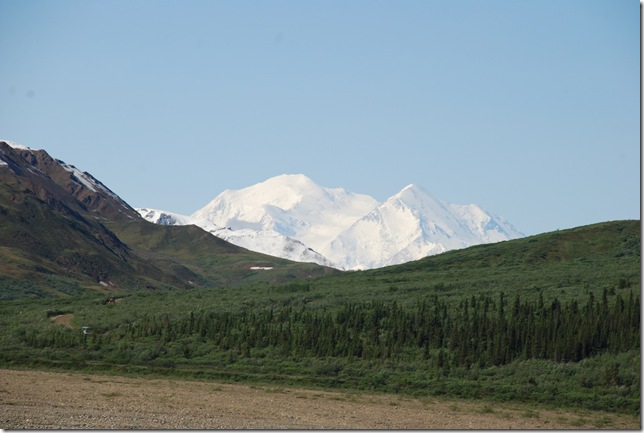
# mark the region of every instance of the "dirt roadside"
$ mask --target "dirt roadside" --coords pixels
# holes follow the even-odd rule
[[[563,411],[533,410],[517,405],[507,405],[427,398],[415,399],[389,395],[337,392],[288,388],[167,379],[156,379],[74,373],[13,370],[0,370],[0,428],[7,430],[16,429],[303,429],[544,429],[640,429],[639,418],[620,415]]]

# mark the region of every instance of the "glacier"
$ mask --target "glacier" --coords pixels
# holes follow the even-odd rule
[[[320,186],[303,174],[283,174],[249,187],[238,190],[225,190],[204,206],[189,216],[146,208],[137,209],[140,215],[154,223],[176,225],[194,224],[227,241],[251,250],[296,261],[310,262],[345,270],[369,269],[398,264],[455,249],[518,238],[525,236],[506,220],[483,209],[476,204],[458,205],[439,200],[418,185],[410,184],[382,203],[367,195],[354,193],[342,188],[328,188]]]

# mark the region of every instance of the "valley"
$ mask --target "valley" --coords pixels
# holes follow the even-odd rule
[[[347,400],[362,403],[361,395],[383,404],[351,410],[388,413],[428,402],[459,401],[425,415],[454,421],[461,407],[481,426],[618,426],[639,416],[641,401],[641,228],[639,220],[610,221],[509,240],[492,236],[504,226],[477,207],[446,205],[412,184],[352,227],[359,232],[385,233],[375,227],[411,228],[412,236],[398,246],[414,245],[424,258],[400,254],[401,263],[351,272],[255,252],[223,239],[180,216],[154,214],[168,224],[152,224],[91,175],[40,151],[0,142],[0,324],[0,367],[10,371],[28,369],[82,375],[87,383],[105,375],[144,387],[158,380],[223,387],[235,383],[251,388],[234,388],[231,395],[247,395],[248,389],[276,390],[278,394],[332,393],[328,403]],[[88,396],[89,414],[78,400],[72,408],[50,405],[34,397],[43,391],[11,383],[32,382],[41,373],[34,371],[5,382],[12,395],[24,396],[1,404],[8,421],[26,420],[23,413],[48,407],[54,419],[64,410],[77,410],[83,427],[95,427],[113,419],[100,416],[103,396],[114,403],[131,392],[109,389],[90,395],[81,382],[73,392]],[[247,217],[235,231],[256,242],[251,222],[286,227],[296,219],[305,228],[304,214],[329,195],[338,203],[351,196],[347,191],[318,188],[303,176],[275,179],[271,182],[300,184],[320,194],[301,215],[264,203],[257,222]],[[477,228],[489,237],[432,256],[412,239],[420,232],[450,233],[440,221],[456,220],[463,227]],[[266,425],[317,426],[317,419],[286,420],[230,410],[233,417],[223,425],[246,426],[239,418],[256,416]],[[301,243],[290,243],[265,231],[263,241],[294,253],[318,254]],[[320,230],[350,241],[342,211],[333,228],[322,226]],[[293,207],[305,199],[298,191],[291,195],[276,194]],[[515,403],[545,416],[516,416]],[[354,210],[358,215],[375,203],[363,196]],[[301,399],[282,403],[313,415]],[[556,410],[584,413],[584,421],[557,414]],[[159,417],[159,400],[143,416]],[[437,221],[429,221],[423,209],[438,213]],[[231,202],[220,201],[210,211],[225,209]],[[253,210],[235,209],[231,214],[248,216]],[[154,426],[184,422],[173,417]],[[55,374],[51,378],[54,389],[63,390]],[[320,417],[320,425],[341,425]],[[355,196],[344,203],[352,210]],[[407,425],[382,421],[381,426]],[[139,425],[130,417],[124,424]]]
[[[7,301],[0,305],[0,323],[2,327],[0,363],[4,368],[63,369],[93,374],[114,374],[138,377],[236,382],[273,387],[290,387],[347,392],[374,392],[410,398],[443,398],[485,402],[489,405],[519,403],[543,410],[558,408],[609,412],[618,416],[637,416],[640,406],[640,326],[639,221],[617,221],[459,250],[396,266],[368,271],[350,272],[283,283],[250,282],[246,285],[184,290],[113,292],[120,300],[112,304],[97,295]],[[72,318],[63,324],[52,323],[51,317]],[[92,329],[87,336],[81,330],[85,327]]]

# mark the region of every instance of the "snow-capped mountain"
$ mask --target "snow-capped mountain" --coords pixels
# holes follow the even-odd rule
[[[212,232],[223,229],[211,223],[210,223],[205,227],[201,227],[194,218],[176,213],[154,209],[144,208],[136,208],[137,212],[145,219],[150,222],[161,225],[197,225],[207,231]]]
[[[304,175],[281,175],[240,190],[226,190],[201,209],[189,216],[139,208],[139,213],[150,221],[165,224],[194,224],[232,243],[255,251],[299,261],[308,261],[343,269],[367,269],[402,263],[445,251],[483,243],[496,242],[524,236],[509,223],[475,205],[455,205],[438,200],[419,186],[409,185],[382,204],[368,195],[352,193],[342,188],[328,188],[320,186]]]
[[[440,201],[416,185],[409,185],[341,233],[331,244],[330,248],[325,252],[328,257],[346,269],[361,269],[378,267],[402,263],[449,250],[462,248],[477,244],[500,241],[523,236],[516,229],[504,220],[485,211],[476,205],[454,205]]]
[[[380,204],[368,195],[356,194],[341,188],[329,188],[321,187],[304,175],[285,175],[277,176],[255,185],[239,190],[225,190],[204,207],[193,214],[194,218],[208,220],[220,226],[230,227],[234,230],[244,229],[263,230],[271,230],[296,239],[319,252],[344,229]]]
[[[208,220],[154,209],[141,208],[137,210],[144,219],[157,224],[166,225],[195,225],[212,234],[235,245],[254,251],[299,262],[315,263],[329,267],[337,268],[339,267],[320,254],[308,247],[298,240],[289,237],[272,230],[263,230],[245,229],[233,230],[229,227],[221,227]]]

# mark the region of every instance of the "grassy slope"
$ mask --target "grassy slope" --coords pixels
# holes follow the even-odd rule
[[[563,301],[574,298],[583,301],[591,291],[598,297],[605,287],[619,292],[640,291],[640,221],[623,221],[605,223],[539,235],[496,244],[482,245],[450,252],[401,265],[361,272],[349,272],[318,278],[294,279],[289,283],[270,284],[266,281],[252,282],[254,275],[265,275],[268,271],[249,272],[244,285],[177,291],[162,291],[118,294],[126,297],[122,310],[183,314],[195,309],[214,308],[229,311],[242,311],[250,307],[262,309],[287,305],[332,311],[347,303],[361,303],[376,300],[414,306],[418,301],[438,295],[443,299],[456,302],[473,294],[496,296],[502,291],[510,298],[517,293],[525,300],[536,299],[541,292],[546,302],[556,297]],[[152,253],[175,251],[175,256],[195,267],[206,267],[215,260],[226,267],[236,267],[276,265],[286,262],[286,271],[291,262],[266,256],[266,261],[253,261],[257,256],[246,256],[242,253],[224,256],[220,254],[204,255],[197,246],[193,250],[189,241],[183,246],[177,244],[169,234],[180,227],[165,227],[145,224],[143,229],[128,225],[127,230],[154,230],[157,236],[145,236]],[[116,311],[94,310],[98,298],[91,296],[31,301],[24,303],[39,314],[53,308],[74,309],[79,315],[112,321]],[[209,241],[219,243],[218,239],[206,234]],[[124,238],[135,236],[116,230]],[[19,300],[4,305],[22,305]]]
[[[58,210],[32,195],[18,194],[7,184],[0,184],[0,299],[77,296],[86,293],[126,292],[138,289],[161,290],[237,284],[241,282],[279,282],[337,272],[314,264],[304,264],[275,258],[249,251],[220,240],[196,227],[171,227],[159,226],[143,221],[108,222],[89,217],[57,201]],[[250,266],[274,266],[274,271],[251,271]],[[109,281],[113,286],[104,287],[99,281]]]
[[[640,292],[640,221],[616,221],[549,233],[491,245],[483,245],[430,257],[402,265],[362,272],[352,272],[282,284],[253,283],[246,285],[184,291],[126,294],[122,301],[112,306],[103,306],[102,298],[88,297],[7,302],[0,305],[0,325],[4,330],[1,343],[5,349],[3,364],[29,360],[38,363],[59,359],[79,366],[83,365],[83,353],[52,349],[44,352],[26,346],[19,337],[28,332],[51,333],[54,328],[47,316],[58,313],[74,313],[74,326],[90,325],[107,335],[120,332],[121,327],[148,316],[183,318],[191,311],[238,312],[280,308],[287,306],[317,310],[334,311],[347,303],[365,303],[375,300],[409,306],[435,295],[453,305],[473,294],[485,294],[495,297],[502,291],[509,297],[519,294],[523,300],[536,299],[541,295],[547,303],[556,297],[562,301],[576,299],[584,303],[591,292],[599,299],[604,289],[626,298],[630,292]],[[559,364],[544,360],[526,360],[495,368],[453,371],[448,378],[435,378],[426,371],[427,363],[353,362],[329,359],[288,359],[267,353],[235,361],[211,348],[212,354],[203,354],[208,363],[184,360],[170,368],[153,362],[155,371],[167,374],[252,380],[272,380],[310,386],[319,385],[401,392],[427,392],[453,396],[497,399],[512,398],[618,411],[631,411],[640,404],[632,399],[633,390],[617,387],[605,388],[600,383],[611,367],[616,365],[623,383],[639,383],[640,351],[612,355],[607,353],[575,364]],[[173,240],[169,230],[144,238],[151,253],[172,251],[185,262],[200,267],[220,258],[203,256],[199,250]],[[164,343],[150,340],[132,348],[141,351],[159,350]],[[140,372],[148,370],[140,356],[130,369]],[[139,236],[133,226],[127,226],[136,233],[118,235],[133,238]]]
[[[337,273],[338,271],[309,263],[299,263],[250,251],[222,240],[195,226],[165,226],[152,224],[145,221],[135,222],[111,222],[104,224],[115,233],[139,255],[160,266],[171,266],[172,262],[180,263],[202,277],[198,286],[219,287],[244,283],[282,283],[292,280]],[[272,270],[251,270],[250,267],[272,267]]]
[[[459,300],[471,294],[497,296],[501,291],[510,296],[520,294],[523,299],[537,299],[540,293],[547,300],[556,297],[563,301],[571,298],[584,299],[590,291],[598,295],[605,288],[632,288],[639,292],[640,282],[640,221],[615,221],[538,235],[495,244],[480,245],[461,250],[457,250],[400,265],[367,271],[350,272],[313,281],[306,292],[285,295],[295,303],[298,296],[307,298],[309,307],[331,308],[343,302],[360,302],[376,299],[414,305],[418,300],[438,294],[444,299]],[[261,302],[262,296],[257,292],[257,302]]]

